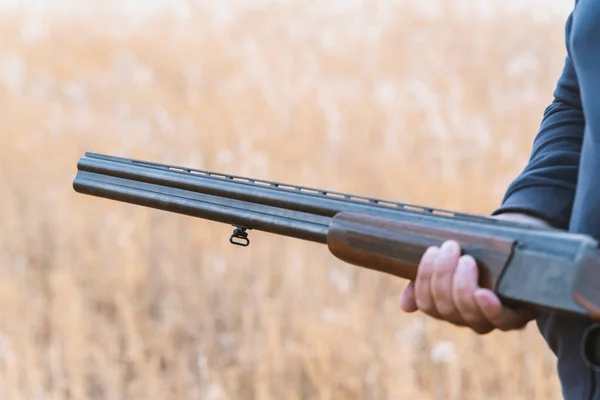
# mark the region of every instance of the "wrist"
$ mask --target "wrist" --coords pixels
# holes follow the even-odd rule
[[[492,218],[530,225],[541,227],[547,227],[549,228],[553,226],[547,221],[539,217],[524,213],[512,211],[498,213],[492,216]]]

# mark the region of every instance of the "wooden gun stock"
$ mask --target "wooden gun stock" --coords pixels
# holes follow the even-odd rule
[[[451,239],[458,242],[464,254],[469,254],[477,260],[480,270],[480,286],[494,290],[497,283],[512,255],[515,241],[501,237],[493,237],[456,229],[387,219],[352,213],[342,212],[333,217],[328,231],[327,244],[332,254],[344,262],[411,280],[415,279],[421,258],[428,247],[441,245],[445,241]]]

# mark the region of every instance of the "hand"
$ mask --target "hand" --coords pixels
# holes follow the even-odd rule
[[[500,300],[493,291],[478,286],[478,270],[475,259],[468,255],[461,256],[461,249],[456,241],[448,240],[439,247],[430,247],[424,254],[420,262],[416,279],[410,282],[403,292],[400,299],[401,309],[410,313],[420,310],[431,317],[449,322],[455,325],[468,327],[479,334],[486,334],[496,329],[503,331],[521,329],[536,316],[533,312],[524,310],[514,310],[502,305]],[[507,213],[492,217],[531,225],[549,227],[547,223],[541,220],[521,214]]]

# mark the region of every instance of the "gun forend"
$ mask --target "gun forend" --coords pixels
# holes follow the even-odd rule
[[[417,274],[418,265],[423,254],[429,246],[438,246],[447,239],[457,240],[465,254],[470,254],[477,260],[480,270],[480,286],[495,290],[496,284],[512,255],[515,241],[504,237],[492,237],[452,228],[430,226],[403,221],[387,219],[352,213],[343,212],[337,214],[332,220],[328,231],[327,244],[332,254],[345,262],[386,273],[405,279],[414,280]]]
[[[355,213],[341,212],[332,218],[327,235],[327,245],[331,253],[339,259],[350,264],[411,280],[415,279],[421,257],[429,246],[438,246],[450,239],[458,242],[464,254],[473,256],[479,267],[479,286],[495,291],[505,304],[515,307],[527,307],[567,314],[585,315],[600,320],[600,252],[595,241],[583,235],[576,235],[552,229],[526,229],[512,237],[505,234],[483,234],[474,226],[468,229],[463,226],[450,224],[433,224],[394,220]]]

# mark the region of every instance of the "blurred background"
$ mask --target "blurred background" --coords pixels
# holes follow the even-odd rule
[[[481,214],[490,213],[499,203],[507,185],[525,165],[532,142],[565,59],[563,25],[573,1],[395,0],[260,0],[19,1],[0,1],[0,398],[9,399],[560,399],[554,360],[533,324],[523,331],[480,336],[421,316],[401,314],[397,298],[406,282],[339,262],[323,246],[255,231],[249,249],[229,245],[230,226],[76,194],[71,187],[78,158],[89,151],[174,164]]]

